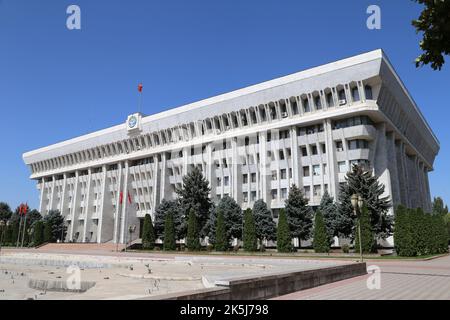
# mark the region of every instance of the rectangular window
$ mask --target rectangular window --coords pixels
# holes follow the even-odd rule
[[[272,171],[272,181],[276,181],[277,179],[277,171]]]
[[[320,165],[313,165],[313,175],[316,176],[320,176],[321,174],[320,169]]]
[[[217,179],[217,186],[220,187],[221,185],[221,179],[219,176]]]
[[[277,189],[273,189],[272,191],[271,189],[271,194],[272,200],[276,200],[278,195]]]
[[[305,198],[309,200],[311,195],[310,194],[311,189],[310,186],[305,186],[303,192],[304,190],[304,194]]]
[[[321,146],[321,150],[322,154],[326,154],[326,144],[322,143]]]
[[[313,192],[314,196],[316,197],[320,197],[321,195],[321,186],[319,185],[314,185]]]
[[[248,182],[248,176],[249,175],[245,174],[243,176],[243,184],[247,184]]]
[[[256,183],[256,173],[251,173],[251,181],[252,183]]]
[[[302,157],[303,155],[304,157],[308,155],[306,146],[304,146],[302,147],[301,148]]]
[[[316,155],[318,154],[318,150],[316,145],[312,145],[311,149],[312,155]]]
[[[282,169],[281,172],[281,177],[282,181],[283,179],[287,179],[287,173],[286,169]]]
[[[281,198],[283,199],[287,199],[287,188],[282,188],[281,191]]]
[[[339,152],[343,151],[343,145],[342,141],[338,140],[340,141],[336,141],[336,148],[337,152]]]
[[[349,170],[348,169],[347,165],[345,161],[341,161],[343,162],[338,162],[338,167],[339,173],[345,173]]]
[[[228,186],[229,184],[229,176],[225,176],[224,179],[224,186]]]
[[[308,166],[304,166],[303,169],[303,176],[305,177],[309,177],[310,175],[310,167]]]
[[[243,200],[244,202],[248,202],[248,192],[243,192]]]
[[[256,191],[252,191],[251,194],[251,201],[254,202],[256,201]]]
[[[284,157],[284,153],[281,149],[279,152],[279,156],[280,160],[284,160],[285,158]]]

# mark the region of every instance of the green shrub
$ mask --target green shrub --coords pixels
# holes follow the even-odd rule
[[[342,252],[344,253],[348,253],[350,252],[350,248],[348,244],[345,244],[341,246]]]

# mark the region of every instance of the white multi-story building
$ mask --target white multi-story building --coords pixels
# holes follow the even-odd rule
[[[82,242],[126,242],[128,226],[136,225],[138,230],[132,235],[133,239],[138,237],[142,219],[147,214],[154,214],[156,206],[164,199],[174,199],[176,187],[182,185],[182,177],[195,166],[199,167],[210,182],[212,199],[216,201],[229,194],[244,208],[251,207],[257,199],[263,199],[272,210],[275,218],[282,207],[292,184],[298,185],[309,199],[312,206],[317,206],[325,190],[337,198],[340,183],[345,182],[345,175],[353,163],[363,164],[379,177],[394,205],[400,204],[429,210],[431,206],[428,172],[432,170],[435,157],[439,150],[439,142],[383,52],[376,50],[197,102],[149,116],[138,113],[129,116],[126,122],[117,126],[25,153],[23,157],[40,192],[40,212],[45,215],[51,210],[60,210],[67,221],[68,229],[67,240]],[[127,200],[129,193],[132,199],[131,205]]]

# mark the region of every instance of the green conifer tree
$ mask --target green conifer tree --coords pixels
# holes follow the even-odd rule
[[[318,210],[315,214],[314,231],[313,243],[314,251],[317,253],[328,253],[330,250],[330,241],[322,213]]]
[[[244,250],[246,251],[253,252],[257,250],[257,240],[255,223],[252,211],[251,209],[247,209],[244,213],[243,240]]]
[[[218,216],[217,214],[216,224],[215,249],[218,251],[227,251],[229,246],[229,242],[227,236],[227,231],[226,229],[224,216],[221,210],[218,210]]]
[[[163,248],[167,251],[172,251],[176,250],[175,230],[173,218],[171,211],[165,215],[164,236]]]
[[[284,209],[281,209],[279,215],[277,230],[277,251],[280,252],[284,253],[291,252],[293,248],[292,247],[292,239],[290,230],[285,211]]]
[[[201,247],[199,239],[198,225],[197,216],[194,210],[195,209],[191,209],[189,213],[188,221],[187,240],[187,247],[189,251],[198,251],[202,248]]]
[[[145,250],[153,250],[155,245],[155,235],[152,220],[150,215],[146,214],[144,219],[142,237],[142,248]]]

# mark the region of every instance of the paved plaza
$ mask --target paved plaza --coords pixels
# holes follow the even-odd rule
[[[367,263],[369,268],[377,265],[380,269],[380,289],[369,289],[367,285],[367,280],[373,286],[375,277],[372,273],[365,275],[302,291],[293,293],[276,298],[278,300],[353,300],[357,299],[362,300],[450,300],[450,256],[447,256],[427,261],[371,261]]]
[[[229,256],[210,256],[192,255],[98,252],[94,253],[66,252],[42,252],[30,250],[4,250],[0,258],[0,299],[31,299],[40,300],[63,299],[135,299],[207,288],[214,286],[215,281],[232,279],[240,277],[248,277],[277,274],[284,272],[308,270],[346,264],[351,262],[272,258]],[[37,288],[32,284],[52,283],[53,286],[64,284],[75,276],[73,266],[79,266],[80,281],[89,288],[84,292],[59,292]]]

